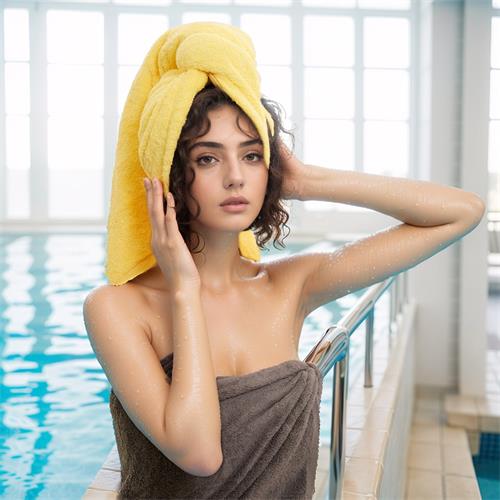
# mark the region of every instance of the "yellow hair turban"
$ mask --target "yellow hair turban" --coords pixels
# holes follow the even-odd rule
[[[211,22],[196,22],[177,26],[166,31],[151,47],[131,86],[121,117],[112,182],[110,206],[107,227],[108,234],[105,272],[110,284],[121,285],[156,265],[156,260],[151,249],[151,230],[143,181],[144,176],[160,178],[165,194],[169,189],[169,175],[173,157],[181,131],[195,96],[210,81],[230,96],[246,114],[253,123],[263,143],[265,164],[269,169],[270,149],[267,126],[274,136],[274,121],[260,101],[260,77],[257,70],[255,51],[250,37],[240,29],[226,24]],[[256,262],[261,258],[252,230],[239,232],[239,250],[241,255]]]

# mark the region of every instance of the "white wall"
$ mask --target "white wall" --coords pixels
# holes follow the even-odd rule
[[[425,1],[421,3],[420,18],[420,48],[419,75],[420,80],[418,142],[419,159],[418,172],[419,178],[458,187],[475,192],[487,200],[487,164],[484,156],[487,149],[487,117],[484,113],[484,101],[489,91],[481,85],[482,94],[478,95],[480,115],[475,116],[475,125],[484,120],[484,127],[464,126],[463,102],[470,97],[471,91],[483,76],[479,71],[479,63],[467,73],[468,78],[464,80],[464,56],[483,63],[485,58],[476,52],[469,37],[464,37],[465,13],[485,6],[487,0],[478,0],[466,5],[458,1]],[[475,231],[410,271],[410,291],[419,305],[417,320],[416,355],[416,384],[457,387],[464,393],[481,394],[484,387],[484,372],[486,295],[476,293],[487,289],[487,273],[475,272],[483,263],[474,249],[482,248],[488,242],[484,220]],[[490,38],[489,29],[475,34],[483,39],[482,47]],[[464,161],[472,156],[476,159],[474,166]],[[484,248],[484,267],[487,264]],[[464,144],[468,144],[467,148],[464,155]]]
[[[486,202],[488,189],[488,132],[490,79],[491,0],[466,0],[464,12],[463,89],[462,108],[461,178],[464,188],[478,193]],[[459,360],[458,382],[460,393],[470,395],[482,395],[485,389],[486,352],[487,348],[486,322],[488,294],[488,245],[487,216],[476,229],[463,243],[460,258],[460,278],[462,285],[459,298],[460,303]]]

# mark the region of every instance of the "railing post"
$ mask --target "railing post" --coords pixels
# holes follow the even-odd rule
[[[395,316],[396,324],[399,317],[400,312],[401,308],[400,291],[401,286],[400,278],[400,274],[397,274],[394,282],[395,290]]]
[[[404,274],[402,273],[401,272],[398,276],[399,304],[398,308],[398,312],[401,316],[403,315],[404,299],[404,280],[403,282]]]
[[[346,400],[348,380],[349,346],[347,336],[347,344],[344,357],[335,363],[333,370],[332,411],[331,439],[330,448],[330,465],[329,492],[331,500],[340,500],[342,492],[342,482],[344,470],[345,452],[345,423]]]
[[[404,301],[405,307],[408,302],[409,292],[408,287],[409,289],[408,279],[409,281],[408,275],[408,271],[406,271],[403,273],[404,279]]]
[[[373,385],[372,377],[373,373],[373,347],[374,325],[374,308],[372,308],[368,314],[366,319],[365,334],[365,354],[364,387],[372,387]]]
[[[396,312],[396,296],[395,292],[394,281],[391,287],[390,285],[389,292],[390,300],[389,321],[388,336],[389,350],[392,346],[392,336],[396,326],[396,320],[395,322]]]

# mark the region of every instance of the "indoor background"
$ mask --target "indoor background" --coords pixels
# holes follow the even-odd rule
[[[280,103],[286,116],[285,124],[295,135],[295,154],[306,163],[332,168],[432,181],[476,192],[487,204],[487,215],[473,233],[408,272],[408,293],[418,308],[412,332],[413,388],[462,396],[476,405],[488,392],[493,395],[490,414],[500,419],[500,371],[488,369],[488,361],[500,362],[500,0],[107,0],[27,1],[0,0],[0,251],[0,332],[2,395],[0,446],[0,495],[6,498],[79,498],[91,483],[114,441],[107,406],[110,386],[92,352],[84,327],[81,306],[88,291],[105,283],[104,267],[106,223],[120,114],[133,79],[151,45],[168,28],[192,21],[216,21],[241,27],[254,41],[263,95]],[[291,218],[287,252],[323,249],[376,232],[399,221],[371,210],[334,203],[287,201]],[[341,313],[321,308],[305,327],[311,330],[302,355]],[[440,490],[443,498],[452,490],[444,478]],[[269,259],[287,254],[271,248]],[[345,311],[355,302],[346,298]],[[444,457],[440,471],[446,477]]]

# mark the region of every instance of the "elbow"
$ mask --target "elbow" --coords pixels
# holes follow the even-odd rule
[[[477,213],[477,218],[479,222],[483,217],[485,211],[486,213],[486,205],[482,199],[476,193],[473,197],[473,202],[472,202],[474,209]]]
[[[170,449],[176,450],[174,454],[177,459],[173,461],[181,468],[189,474],[202,477],[210,476],[216,473],[221,467],[223,460],[222,448],[220,438],[220,432],[218,439],[213,439],[205,433],[201,433],[200,426],[194,423],[187,427],[179,422],[179,413],[174,416],[168,416],[162,420],[165,422],[169,421],[169,425],[164,427],[166,438]],[[193,427],[199,431],[199,432],[194,431]]]
[[[214,475],[222,466],[223,460],[222,452],[218,451],[213,451],[209,454],[204,455],[198,451],[196,458],[192,460],[190,464],[184,468],[188,472],[193,475],[201,477],[206,477]]]
[[[203,477],[211,476],[218,472],[222,465],[223,459],[222,452],[214,453],[204,460],[203,464],[201,464],[200,471],[199,475]]]
[[[486,210],[486,205],[482,198],[475,194],[474,194],[472,198],[472,206],[477,218],[478,223],[480,222],[484,215]]]
[[[486,205],[483,200],[479,196],[474,193],[470,193],[470,195],[467,199],[464,204],[464,213],[463,220],[467,221],[470,225],[475,227],[480,223],[485,213],[486,209]]]

